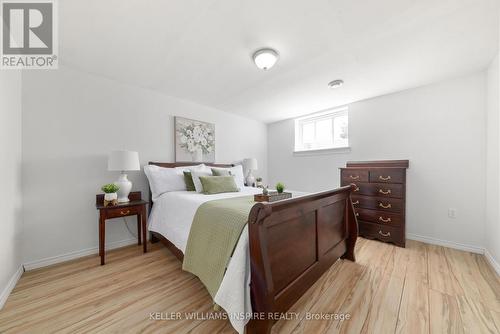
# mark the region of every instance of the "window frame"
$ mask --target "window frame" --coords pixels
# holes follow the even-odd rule
[[[344,153],[350,151],[349,140],[349,110],[348,106],[343,106],[345,107],[334,108],[300,117],[294,119],[294,135],[295,139],[294,146],[294,153],[300,154],[304,154],[317,152],[321,153],[338,152]],[[332,146],[324,147],[305,148],[303,141],[303,130],[304,124],[320,121],[324,119],[331,119],[332,123]],[[348,128],[347,131],[346,146],[334,146],[335,131],[334,128],[334,119],[341,116],[347,116],[347,124]]]

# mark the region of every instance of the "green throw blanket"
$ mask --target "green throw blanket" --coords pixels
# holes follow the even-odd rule
[[[255,203],[253,196],[245,196],[243,197],[215,200],[203,203],[198,209],[193,220],[187,244],[182,269],[190,272],[199,277],[206,287],[213,299],[217,292],[221,283],[230,259],[243,229],[247,223],[250,210]]]

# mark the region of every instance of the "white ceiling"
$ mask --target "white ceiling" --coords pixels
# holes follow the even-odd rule
[[[160,91],[166,94],[267,122],[271,122],[421,85],[485,68],[498,50],[498,4],[496,0],[279,0],[84,0],[59,0],[60,59],[63,64],[128,83]],[[257,69],[251,59],[252,52],[261,47],[272,47],[280,52],[281,58],[277,65],[267,72]],[[327,82],[340,78],[346,82],[342,89],[328,90]]]

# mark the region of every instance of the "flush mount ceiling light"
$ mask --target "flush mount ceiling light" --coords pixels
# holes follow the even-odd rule
[[[275,65],[279,58],[279,55],[277,51],[273,49],[269,48],[262,48],[264,49],[257,50],[253,55],[253,60],[257,67],[263,70],[268,70]]]
[[[329,88],[333,89],[341,87],[344,83],[344,81],[342,80],[335,80],[330,82],[329,81],[328,86]]]

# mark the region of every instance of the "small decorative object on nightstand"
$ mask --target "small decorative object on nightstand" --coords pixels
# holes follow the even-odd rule
[[[281,194],[281,192],[282,194],[285,188],[285,185],[283,183],[279,182],[276,184],[276,188],[277,192]]]
[[[102,185],[101,189],[105,194],[104,193],[104,198],[103,202],[105,207],[109,205],[113,206],[118,204],[118,200],[117,199],[118,197],[117,192],[120,188],[114,184],[107,184],[103,186]]]
[[[141,192],[131,192],[129,195],[129,201],[125,203],[120,203],[115,206],[104,206],[104,194],[96,195],[96,207],[99,211],[99,254],[101,258],[101,265],[105,265],[105,223],[106,219],[116,218],[137,215],[137,229],[138,245],[141,245],[141,241],[142,239],[143,253],[147,253],[147,225],[146,206],[148,202],[142,200]]]

